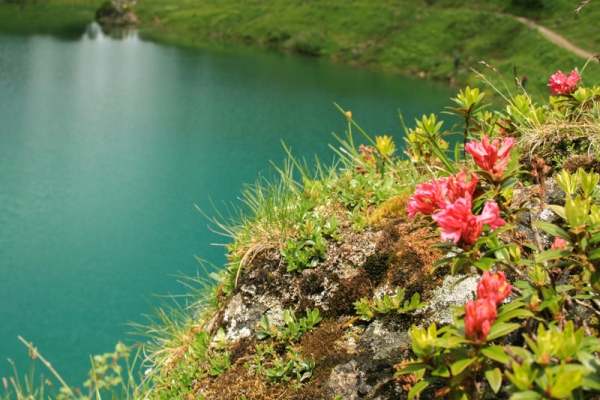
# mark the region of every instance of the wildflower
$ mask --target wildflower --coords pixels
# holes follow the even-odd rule
[[[483,297],[476,300],[478,301],[469,300],[465,306],[465,334],[466,338],[475,342],[475,344],[484,344],[491,329],[492,324],[496,319],[498,314],[497,313],[496,303],[491,299]]]
[[[477,294],[479,299],[486,298],[494,301],[497,306],[511,293],[511,285],[506,281],[506,277],[504,273],[500,271],[493,273],[488,270],[483,275],[477,287]]]
[[[474,244],[480,236],[482,232],[484,224],[488,224],[493,230],[506,224],[499,216],[499,210],[497,204],[492,201],[486,203],[482,214],[478,216],[473,215],[471,208],[471,198],[459,198],[454,203],[445,205],[440,212],[432,216],[442,230],[441,235],[442,239],[447,240],[451,240],[455,243],[461,242],[468,246]]]
[[[475,191],[478,180],[477,175],[474,173],[471,174],[471,179],[467,184],[466,179],[466,173],[463,171],[455,175],[451,175],[448,179],[446,185],[447,193],[447,197],[450,202],[454,202],[459,198],[467,198],[471,199]]]
[[[559,237],[555,237],[554,241],[551,247],[552,250],[561,250],[566,248],[566,247],[569,243],[568,241]]]
[[[574,91],[577,84],[581,77],[576,70],[571,71],[568,77],[559,70],[558,72],[550,77],[548,86],[550,87],[551,94],[553,95],[570,94]]]
[[[413,218],[418,211],[425,215],[430,215],[443,206],[446,202],[445,196],[447,189],[446,190],[447,178],[442,178],[438,180],[432,180],[428,183],[424,183],[417,186],[407,205],[408,217]]]
[[[346,111],[345,114],[348,120],[350,121],[352,118],[352,112],[350,111]]]
[[[499,226],[503,226],[507,223],[499,217],[499,208],[496,202],[492,201],[488,201],[484,206],[481,215],[477,217],[479,223],[483,224],[487,224],[492,230],[496,230]]]
[[[480,143],[473,141],[470,142],[465,145],[465,150],[472,155],[476,164],[481,168],[491,174],[494,181],[499,181],[502,177],[504,173],[504,170],[510,159],[509,151],[515,144],[514,138],[510,137],[503,137],[501,147],[500,142],[497,138],[491,144],[487,135],[484,135]]]

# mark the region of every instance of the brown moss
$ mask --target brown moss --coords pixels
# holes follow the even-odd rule
[[[600,174],[600,161],[597,160],[590,156],[576,156],[568,159],[563,165],[563,169],[564,169],[571,173],[575,172],[580,168],[587,172],[592,171]]]
[[[208,378],[201,381],[197,393],[203,395],[206,400],[242,399],[244,395],[247,399],[265,400],[272,400],[286,397],[282,397],[289,389],[284,385],[272,385],[266,382],[263,377],[252,375],[244,365],[236,365],[231,370],[220,375],[214,379]]]
[[[409,299],[415,293],[419,293],[422,299],[426,299],[431,290],[436,288],[441,284],[444,274],[439,273],[435,274],[430,273],[431,267],[435,262],[443,257],[443,253],[430,246],[439,241],[439,236],[422,220],[420,221],[406,221],[397,227],[400,239],[396,243],[394,256],[390,258],[390,268],[388,272],[388,278],[393,285],[405,289],[405,298]]]
[[[305,400],[310,400],[326,398],[326,386],[332,371],[335,366],[348,362],[351,358],[347,351],[335,343],[343,336],[344,332],[339,323],[335,320],[328,320],[322,322],[319,328],[304,335],[300,342],[302,354],[307,358],[313,358],[316,362],[316,366],[311,379],[306,385],[296,390],[290,394],[290,399]]]
[[[254,348],[257,341],[254,337],[250,336],[241,339],[237,342],[229,349],[230,353],[230,360],[231,364],[235,364],[238,360],[242,359],[252,352]]]
[[[342,336],[344,332],[341,326],[335,320],[326,320],[321,322],[319,327],[303,336],[298,345],[298,349],[304,358],[313,360],[317,363],[311,380],[305,384],[299,385],[293,379],[287,382],[270,383],[265,377],[254,374],[244,365],[251,360],[255,352],[254,345],[256,341],[250,337],[241,341],[231,349],[232,369],[216,377],[207,377],[196,384],[196,391],[198,395],[202,394],[207,400],[218,399],[240,399],[244,396],[249,399],[265,400],[284,399],[310,400],[324,398],[326,385],[332,370],[335,366],[349,361],[350,357],[345,350],[335,344]]]
[[[402,238],[401,237],[398,227],[405,223],[407,219],[398,219],[391,222],[387,225],[383,227],[381,235],[376,244],[376,249],[380,252],[393,253],[398,241]]]
[[[389,266],[388,264],[389,254],[382,252],[378,252],[368,257],[364,264],[361,267],[374,285],[377,286],[381,283],[384,275],[387,271]]]
[[[330,317],[346,315],[354,315],[355,311],[353,303],[364,297],[371,297],[373,292],[373,286],[371,282],[367,277],[364,271],[353,277],[345,279],[341,279],[337,289],[330,299],[329,302],[329,309],[323,314]]]

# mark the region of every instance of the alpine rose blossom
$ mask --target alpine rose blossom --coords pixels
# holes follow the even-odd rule
[[[441,209],[460,198],[465,198],[470,200],[473,197],[478,181],[477,175],[473,172],[469,182],[466,181],[466,173],[463,171],[455,175],[451,175],[447,178],[441,178],[437,180],[432,180],[428,183],[424,183],[417,186],[407,205],[408,217],[413,218],[419,211],[424,215],[431,215],[436,211]]]
[[[490,201],[484,206],[483,213],[476,217],[471,210],[471,202],[470,198],[459,198],[453,204],[448,204],[432,217],[442,229],[441,236],[443,240],[452,240],[455,244],[460,241],[464,244],[469,246],[475,243],[482,233],[483,225],[487,224],[494,230],[501,226],[505,225],[505,221],[500,218],[498,206],[495,202]]]
[[[479,298],[476,302],[469,300],[465,306],[465,335],[467,339],[472,340],[476,344],[480,345],[485,343],[490,332],[492,324],[496,319],[498,314],[497,313],[496,303],[491,299],[487,298]]]
[[[488,201],[485,205],[480,216],[477,216],[478,222],[482,224],[487,224],[492,230],[496,230],[499,226],[503,226],[507,223],[499,217],[499,208],[496,202],[492,201]]]
[[[506,280],[505,274],[501,271],[494,273],[488,270],[483,275],[477,287],[477,294],[479,299],[484,298],[490,299],[498,306],[503,300],[509,296],[512,288],[510,284]]]
[[[494,181],[500,181],[504,173],[504,170],[510,159],[509,152],[515,144],[514,138],[510,137],[506,137],[502,139],[502,145],[497,138],[491,144],[488,136],[484,135],[480,143],[474,141],[468,142],[465,146],[465,150],[472,155],[476,164],[481,168],[491,174]]]
[[[407,205],[408,218],[413,218],[419,211],[424,215],[430,215],[443,206],[446,202],[445,196],[447,190],[446,186],[447,182],[447,178],[441,178],[438,180],[433,180],[428,183],[424,183],[417,186]]]
[[[571,71],[568,77],[559,70],[558,72],[550,77],[548,86],[550,87],[551,94],[556,95],[567,94],[571,94],[575,89],[577,84],[581,77],[576,70]]]
[[[447,191],[446,195],[449,202],[453,202],[460,198],[467,198],[471,199],[476,189],[476,186],[478,182],[478,178],[476,174],[472,172],[470,181],[467,184],[466,179],[466,175],[465,171],[462,171],[457,174],[448,177],[446,185]]]

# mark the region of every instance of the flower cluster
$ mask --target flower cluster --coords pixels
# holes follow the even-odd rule
[[[465,151],[469,152],[473,157],[476,164],[481,168],[491,174],[494,181],[500,181],[504,173],[504,170],[510,159],[510,155],[509,152],[515,144],[514,138],[510,137],[506,137],[502,139],[502,144],[497,138],[490,143],[489,137],[486,135],[482,138],[481,143],[473,141],[470,142],[465,145]]]
[[[483,225],[487,224],[493,230],[505,225],[505,221],[500,218],[498,205],[493,201],[486,202],[481,215],[473,215],[472,210],[472,201],[478,180],[477,175],[472,172],[470,181],[466,181],[466,174],[463,170],[460,173],[419,185],[410,199],[407,206],[408,216],[412,218],[419,212],[425,215],[431,215],[442,230],[441,237],[445,240],[451,240],[455,243],[461,243],[468,246],[473,245],[482,233]]]
[[[478,297],[476,301],[470,300],[465,305],[465,337],[478,345],[485,344],[492,325],[498,316],[497,307],[511,292],[511,285],[506,280],[505,274],[501,272],[492,273],[491,271],[486,271],[483,275],[477,287],[477,295]]]
[[[407,209],[409,218],[412,218],[419,212],[425,215],[431,215],[444,208],[449,204],[461,198],[466,198],[471,199],[475,191],[478,180],[477,175],[472,172],[470,182],[466,182],[466,173],[463,171],[448,178],[441,178],[437,180],[432,180],[428,183],[424,183],[417,186],[413,195],[408,202]]]
[[[470,198],[459,198],[453,203],[449,204],[434,215],[432,217],[442,229],[441,236],[443,240],[451,240],[455,243],[461,242],[465,245],[473,245],[481,235],[483,229],[483,225],[486,224],[493,230],[505,225],[505,221],[500,218],[498,204],[492,200],[486,203],[481,214],[476,216],[471,211],[472,207]]]
[[[581,77],[576,70],[571,71],[568,77],[563,73],[559,70],[558,72],[550,77],[548,86],[550,87],[551,94],[556,95],[571,94],[575,89],[577,84]]]

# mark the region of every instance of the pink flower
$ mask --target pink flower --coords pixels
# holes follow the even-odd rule
[[[492,230],[496,230],[499,226],[503,226],[507,223],[499,217],[499,208],[496,202],[492,201],[488,201],[485,205],[480,216],[477,217],[479,223],[483,224],[487,224]]]
[[[432,217],[442,229],[441,236],[443,240],[451,240],[456,244],[462,239],[466,244],[474,244],[481,233],[482,226],[478,226],[476,219],[471,210],[471,199],[459,198],[453,203],[447,205],[439,212]]]
[[[455,243],[461,242],[468,246],[474,244],[480,236],[482,232],[484,224],[488,224],[493,230],[506,224],[499,216],[499,210],[497,204],[492,201],[485,204],[482,215],[476,216],[471,212],[471,202],[470,198],[459,198],[454,203],[448,204],[432,217],[442,229],[441,236],[443,240],[451,240]]]
[[[430,183],[424,183],[417,186],[407,205],[408,217],[413,218],[418,211],[425,215],[430,215],[443,206],[446,202],[445,197],[447,189],[446,188],[447,178],[442,178],[438,180],[431,180]]]
[[[559,237],[555,237],[554,241],[551,247],[552,250],[561,250],[566,248],[566,247],[569,243],[568,241]]]
[[[472,155],[476,164],[484,170],[489,172],[495,181],[499,181],[502,177],[504,173],[504,170],[510,159],[509,151],[515,144],[514,138],[506,137],[502,139],[502,144],[499,148],[500,141],[496,138],[491,144],[488,136],[484,135],[480,143],[473,141],[466,144],[465,149],[468,152]]]
[[[462,170],[460,173],[436,180],[432,180],[428,183],[424,183],[417,186],[407,205],[407,209],[409,218],[413,218],[419,211],[424,215],[431,215],[435,212],[445,207],[449,202],[453,202],[459,198],[467,198],[470,200],[475,192],[478,179],[476,174],[472,172],[470,181],[466,183],[466,173]]]
[[[448,178],[446,186],[447,188],[447,198],[450,202],[454,202],[459,198],[467,198],[471,199],[475,191],[478,180],[477,175],[474,173],[471,174],[471,178],[468,184],[466,181],[466,173],[463,171],[455,175],[452,175]]]
[[[476,300],[478,301],[469,300],[465,306],[465,334],[466,338],[473,341],[479,345],[484,344],[491,329],[493,323],[497,317],[496,303],[491,299],[483,297]]]
[[[500,271],[493,273],[488,270],[482,276],[477,288],[477,294],[479,299],[485,298],[493,301],[497,306],[511,293],[511,285],[506,281],[506,277],[504,273]]]
[[[556,95],[567,94],[571,94],[575,89],[577,84],[581,77],[576,70],[571,71],[568,77],[559,70],[558,72],[550,77],[548,86],[550,87],[551,94]]]

